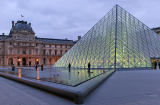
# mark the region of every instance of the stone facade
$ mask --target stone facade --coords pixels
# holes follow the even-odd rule
[[[42,64],[46,65],[47,66],[54,64],[57,60],[71,48],[75,43],[73,40],[62,39],[58,39],[40,38],[36,37],[34,31],[32,30],[31,23],[27,23],[26,21],[17,21],[17,23],[14,23],[12,20],[12,27],[10,32],[9,35],[3,35],[5,34],[0,35],[0,66],[9,66],[13,64],[16,66],[34,66],[37,64],[41,65]]]
[[[152,30],[158,34],[160,34],[160,27],[156,27],[158,28],[152,28]]]

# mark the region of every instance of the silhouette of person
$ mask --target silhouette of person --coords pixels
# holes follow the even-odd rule
[[[69,71],[70,73],[71,65],[71,64],[69,62],[68,69],[69,67]]]
[[[89,61],[88,66],[88,71],[90,74],[90,67],[91,65]]]
[[[38,67],[37,63],[35,67],[35,68],[37,72]]]
[[[43,71],[43,63],[41,66],[41,70]]]
[[[12,71],[15,71],[15,67],[13,63],[12,66]]]

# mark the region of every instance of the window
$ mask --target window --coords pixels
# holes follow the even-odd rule
[[[26,43],[22,43],[23,46],[26,46]]]
[[[57,55],[57,50],[55,50],[55,55]]]
[[[45,47],[45,44],[42,46]]]
[[[67,49],[67,44],[66,47]]]
[[[20,62],[18,60],[17,65],[20,66]]]
[[[49,54],[50,56],[52,52],[51,48],[49,51]]]
[[[10,42],[10,45],[12,45],[12,42]]]
[[[38,49],[36,49],[36,54],[38,54]]]
[[[32,50],[30,48],[29,50],[29,54],[32,54]]]
[[[51,49],[51,44],[49,46]]]
[[[52,58],[50,58],[49,61],[50,64],[52,64]]]
[[[9,54],[12,54],[12,48],[9,49]]]
[[[63,55],[63,51],[61,49],[60,54],[61,55]]]
[[[57,47],[55,44],[55,49]]]
[[[17,54],[20,54],[20,48],[17,49]]]
[[[38,46],[37,42],[36,45],[37,46]]]
[[[43,55],[45,55],[46,54],[46,50],[43,50]]]
[[[62,45],[60,45],[60,48],[62,48]]]
[[[43,64],[46,64],[46,60],[47,59],[43,58]]]
[[[26,49],[23,49],[23,54],[26,54]]]
[[[29,66],[33,65],[32,64],[30,60],[29,62]]]

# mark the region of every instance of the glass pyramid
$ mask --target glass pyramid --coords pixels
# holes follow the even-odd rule
[[[158,35],[149,28],[144,24],[118,5],[116,5],[97,23],[71,48],[66,54],[59,59],[53,67],[68,67],[69,62],[73,68],[87,68],[88,63],[90,62],[92,68],[140,68],[142,67],[147,68],[152,66],[151,63],[151,58],[155,58],[160,57],[160,36]]]

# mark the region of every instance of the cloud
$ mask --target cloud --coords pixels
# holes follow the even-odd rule
[[[0,5],[1,3],[0,9],[4,11],[1,11],[1,13],[0,23],[1,23],[0,27],[1,33],[4,32],[8,34],[10,30],[11,26],[11,21],[14,20],[16,21],[22,18],[20,16],[21,14],[25,15],[23,20],[27,20],[27,21],[32,23],[32,25],[33,29],[38,37],[60,38],[64,39],[65,38],[76,40],[78,35],[82,36],[99,20],[116,4],[118,4],[128,11],[140,20],[150,27],[156,27],[160,25],[159,17],[160,19],[160,17],[158,13],[160,8],[159,5],[160,1],[156,0],[152,0],[152,2],[148,2],[144,0],[90,0],[44,0],[10,0],[0,0]]]

